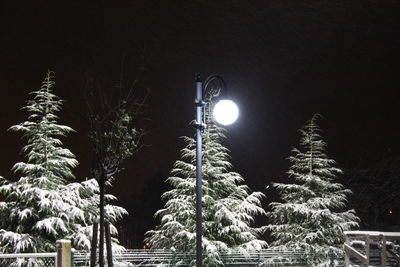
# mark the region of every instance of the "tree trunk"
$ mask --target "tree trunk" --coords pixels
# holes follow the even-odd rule
[[[91,249],[91,254],[90,259],[91,257],[90,263],[90,267],[95,267],[96,265],[96,254],[97,246],[98,228],[98,224],[97,222],[93,224],[92,238]]]
[[[110,224],[108,220],[105,220],[105,231],[106,243],[107,255],[107,259],[108,267],[113,267],[113,263],[112,248],[112,243],[110,229]]]
[[[104,207],[105,203],[104,199],[105,189],[105,179],[102,177],[99,182],[100,192],[100,217],[99,228],[100,232],[99,237],[99,267],[104,267]]]

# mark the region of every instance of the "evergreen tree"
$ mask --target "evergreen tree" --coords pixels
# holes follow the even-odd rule
[[[33,92],[34,98],[30,100],[25,108],[30,114],[27,121],[11,127],[11,130],[23,133],[23,137],[27,138],[27,144],[22,150],[28,161],[16,163],[13,168],[16,173],[20,173],[22,177],[17,181],[11,182],[3,178],[0,179],[0,192],[5,199],[0,205],[0,252],[4,253],[39,252],[55,251],[56,240],[65,238],[71,239],[74,247],[78,249],[89,249],[90,245],[91,226],[98,214],[97,208],[99,201],[98,195],[99,188],[97,182],[93,179],[80,183],[71,183],[74,178],[72,170],[78,163],[71,151],[63,147],[60,138],[73,131],[70,127],[58,124],[58,116],[55,114],[61,110],[62,101],[52,92],[55,83],[53,79],[53,72],[49,71],[39,90]],[[127,212],[123,209],[115,206],[108,206],[110,220],[114,222]],[[108,199],[115,199],[110,194]],[[112,228],[113,233],[116,233],[116,229]]]
[[[249,193],[250,189],[241,183],[245,181],[239,173],[229,171],[232,166],[229,160],[228,150],[221,143],[225,136],[222,128],[218,127],[207,111],[206,115],[207,127],[203,134],[203,156],[202,160],[203,186],[203,234],[204,266],[224,266],[220,256],[220,252],[227,253],[233,249],[241,250],[245,255],[247,249],[260,249],[266,246],[266,242],[258,239],[264,228],[256,228],[251,226],[254,220],[254,216],[258,214],[264,215],[265,212],[261,206],[261,199],[265,196],[259,192]],[[183,139],[187,145],[182,151],[180,160],[176,161],[170,177],[166,181],[174,188],[166,192],[161,197],[166,200],[165,207],[156,212],[155,216],[160,218],[160,223],[155,230],[147,232],[147,241],[151,243],[153,248],[176,249],[191,253],[195,253],[196,231],[195,197],[196,163],[196,144],[194,138],[184,137]]]
[[[347,198],[351,191],[335,181],[342,172],[339,168],[335,167],[335,161],[327,157],[325,153],[326,145],[320,134],[321,131],[317,124],[318,115],[314,115],[310,121],[300,130],[301,136],[300,144],[302,149],[293,148],[293,155],[288,158],[292,164],[288,172],[289,177],[294,180],[293,184],[276,183],[272,185],[278,190],[282,203],[276,202],[270,204],[272,211],[267,213],[270,224],[267,228],[274,240],[271,244],[272,247],[282,249],[299,249],[305,251],[306,255],[313,255],[308,259],[311,266],[319,265],[323,266],[329,262],[330,258],[339,256],[342,252],[341,248],[344,242],[343,231],[353,228],[358,226],[358,218],[353,210],[346,210]]]

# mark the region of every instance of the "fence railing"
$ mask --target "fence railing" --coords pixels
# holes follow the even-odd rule
[[[248,251],[244,253],[238,251],[220,256],[226,267],[245,267],[266,266],[270,267],[274,266],[289,267],[287,266],[300,267],[309,267],[303,253],[298,251],[279,251],[267,249]],[[171,250],[151,250],[138,249],[136,250],[127,250],[121,253],[113,253],[113,261],[115,266],[144,266],[148,267],[153,266],[177,266],[182,267],[189,266],[191,262],[195,259],[195,254],[188,253]],[[75,267],[85,267],[89,266],[90,260],[90,254],[83,251],[74,251],[74,261]],[[331,267],[343,267],[343,257],[338,258],[332,258],[332,264],[327,265]]]
[[[346,241],[344,247],[345,255],[334,256],[327,258],[324,266],[334,267],[353,266],[378,266],[382,267],[393,266],[400,267],[400,233],[378,232],[350,231],[345,233]],[[51,253],[0,254],[0,267],[85,267],[90,266],[90,253],[83,251],[75,251],[71,254],[71,242],[68,240],[57,240],[57,252]],[[220,259],[226,267],[254,267],[256,266],[273,267],[277,266],[282,267],[290,266],[297,267],[312,267],[307,262],[312,262],[316,259],[312,259],[314,255],[300,251],[285,251],[269,249],[261,250],[233,251],[220,255]],[[195,259],[195,254],[172,250],[137,249],[135,250],[128,250],[118,253],[113,253],[113,261],[115,267],[148,266],[178,266],[182,267],[191,265]]]
[[[31,253],[9,254],[0,254],[0,267],[20,267],[18,266],[25,267],[55,267],[57,262],[57,253],[55,252],[53,253]]]
[[[389,232],[367,231],[345,231],[344,233],[346,241],[344,245],[345,255],[345,267],[356,266],[358,265],[382,267],[393,266],[400,267],[400,232]]]
[[[68,240],[57,240],[56,247],[57,252],[43,253],[18,253],[4,254],[0,254],[0,267],[73,267],[73,258],[71,252],[71,242]]]

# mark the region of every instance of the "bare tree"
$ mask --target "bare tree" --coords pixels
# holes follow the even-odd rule
[[[137,77],[127,92],[123,94],[122,77],[118,86],[111,87],[112,92],[107,94],[106,90],[98,86],[93,79],[90,79],[91,86],[89,91],[92,98],[96,98],[94,104],[89,101],[87,103],[89,110],[90,132],[89,137],[91,142],[93,157],[92,174],[99,184],[100,192],[99,217],[99,263],[100,267],[104,267],[104,230],[106,214],[105,213],[105,194],[106,186],[111,184],[114,177],[123,170],[122,166],[125,161],[132,157],[134,153],[140,149],[140,140],[144,133],[144,130],[137,127],[134,123],[139,114],[143,111],[144,102],[146,97],[139,101],[133,97],[133,89],[137,83],[139,78]],[[91,245],[96,247],[96,244]]]

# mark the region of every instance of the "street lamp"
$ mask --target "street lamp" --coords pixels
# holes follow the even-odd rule
[[[196,129],[196,267],[202,267],[202,138],[201,134],[206,127],[205,120],[205,109],[206,103],[203,98],[203,96],[211,82],[219,82],[219,89],[215,95],[214,93],[211,97],[215,97],[219,96],[221,90],[225,90],[226,94],[226,84],[220,76],[215,75],[208,77],[204,83],[204,87],[199,74],[196,74],[195,83],[196,95],[195,99],[196,113],[196,123],[195,121]],[[213,115],[215,120],[222,125],[228,125],[234,122],[238,118],[239,111],[236,105],[232,100],[222,99],[214,106]]]

